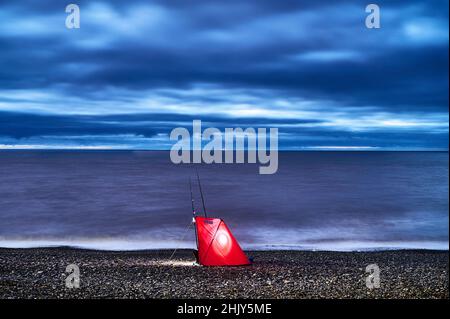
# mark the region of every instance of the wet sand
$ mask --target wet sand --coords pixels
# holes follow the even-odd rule
[[[242,267],[204,267],[196,265],[191,250],[178,250],[170,261],[171,250],[157,251],[112,252],[64,248],[0,249],[0,299],[29,298],[445,298],[449,299],[449,251],[414,250],[371,252],[323,252],[301,251],[267,251],[247,252],[254,260],[254,265]],[[370,289],[366,287],[366,267],[370,264],[377,264],[380,269],[380,288]],[[80,270],[80,288],[66,288],[66,267],[70,264],[77,264]]]

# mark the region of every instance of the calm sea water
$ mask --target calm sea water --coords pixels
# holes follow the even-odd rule
[[[274,175],[258,175],[258,165],[246,164],[197,165],[201,178],[209,216],[218,216],[225,220],[245,249],[315,249],[348,250],[392,248],[425,248],[448,249],[448,152],[282,152],[280,156],[278,173]],[[56,245],[67,245],[103,249],[139,249],[193,247],[195,243],[193,229],[188,227],[192,218],[189,188],[189,177],[195,177],[194,165],[173,165],[167,152],[113,151],[0,151],[0,247],[26,247]],[[198,212],[202,211],[198,191],[194,183],[195,201]]]

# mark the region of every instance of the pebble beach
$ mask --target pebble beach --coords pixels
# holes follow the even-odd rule
[[[449,251],[410,250],[367,252],[264,251],[251,251],[246,253],[254,259],[252,266],[236,267],[203,267],[195,264],[191,250],[181,250],[172,255],[172,250],[158,250],[117,252],[88,250],[69,248],[35,248],[31,249],[0,249],[0,299],[69,298],[221,298],[353,298],[428,298],[449,299]],[[80,288],[66,288],[66,267],[70,264],[76,264],[80,271]],[[380,270],[380,287],[371,289],[366,286],[366,266],[376,264]]]

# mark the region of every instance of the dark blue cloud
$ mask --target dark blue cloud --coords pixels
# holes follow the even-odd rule
[[[50,143],[52,136],[64,145],[64,137],[77,136],[140,136],[151,139],[193,119],[201,119],[216,127],[251,126],[279,126],[283,145],[289,148],[308,146],[365,146],[399,148],[448,148],[448,1],[380,1],[382,27],[378,30],[368,30],[364,24],[366,3],[362,1],[225,1],[158,0],[154,1],[77,1],[81,9],[81,29],[69,30],[64,27],[66,2],[42,0],[0,3],[0,17],[3,26],[0,33],[0,144],[20,143],[15,140],[41,138],[40,143]]]
[[[0,112],[0,135],[14,141],[19,145],[33,146],[33,144],[42,145],[48,142],[50,147],[55,145],[70,146],[76,146],[80,144],[86,146],[119,146],[123,147],[125,143],[130,143],[129,148],[147,149],[155,149],[167,147],[168,143],[162,143],[161,139],[167,139],[175,123],[192,131],[191,125],[193,120],[200,119],[204,128],[208,126],[215,126],[224,132],[224,128],[248,127],[255,126],[268,128],[282,126],[282,137],[280,143],[280,147],[287,150],[318,149],[332,145],[334,148],[350,146],[365,149],[369,145],[375,145],[366,149],[423,149],[426,144],[428,149],[442,149],[442,145],[448,144],[448,134],[444,132],[425,133],[420,130],[406,129],[401,131],[392,129],[356,132],[327,128],[327,123],[317,120],[275,119],[251,117],[247,118],[238,118],[210,116],[198,116],[166,113],[152,114],[92,115],[50,115],[10,112]],[[117,141],[114,145],[114,136]]]
[[[118,135],[125,134],[140,135],[146,137],[152,137],[158,134],[169,134],[173,127],[172,122],[176,122],[181,123],[187,126],[192,125],[192,120],[201,120],[206,125],[214,125],[219,128],[232,127],[245,127],[255,125],[261,126],[274,125],[304,125],[321,123],[317,120],[283,119],[251,118],[239,119],[223,117],[207,116],[199,116],[163,113],[155,114],[148,114],[100,115],[91,116],[81,115],[61,115],[37,114],[10,112],[0,112],[0,136],[5,136],[20,139],[39,136],[98,135]]]

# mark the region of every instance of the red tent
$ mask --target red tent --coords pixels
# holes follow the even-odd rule
[[[195,219],[197,238],[198,248],[198,261],[201,265],[208,266],[226,266],[249,265],[250,263],[247,257],[239,245],[237,241],[223,220],[218,218],[214,218],[200,217],[196,216]]]

